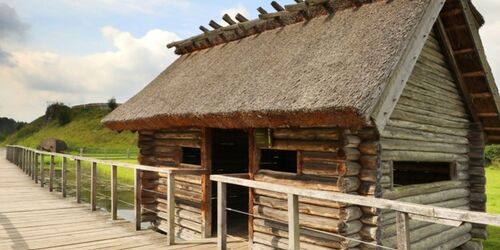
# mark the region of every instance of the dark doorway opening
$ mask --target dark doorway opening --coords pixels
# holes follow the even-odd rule
[[[402,186],[419,184],[423,184],[442,181],[448,181],[452,180],[454,171],[453,165],[448,162],[416,162],[394,161],[393,164],[393,178],[395,187]]]
[[[261,149],[260,169],[264,169],[276,171],[293,173],[297,173],[297,151],[264,149]]]
[[[212,174],[248,173],[248,135],[245,130],[213,129],[212,132]],[[239,186],[227,185],[227,207],[232,210],[227,211],[227,229],[228,234],[242,237],[246,237],[248,232],[248,215],[232,211],[233,210],[248,212],[249,200],[249,193],[248,188]],[[213,181],[212,186],[212,231],[215,236],[217,232],[217,185]]]

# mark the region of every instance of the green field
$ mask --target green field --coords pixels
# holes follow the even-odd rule
[[[493,213],[500,214],[500,165],[495,164],[491,166],[486,169],[487,181],[487,209],[488,213]],[[500,227],[494,227],[490,226],[488,229],[489,235],[488,240],[484,242],[485,249],[495,250],[500,248]]]
[[[137,135],[130,132],[117,133],[104,127],[100,122],[102,118],[110,112],[109,110],[97,108],[79,108],[71,110],[71,116],[72,120],[68,124],[61,126],[55,120],[46,124],[44,116],[37,119],[24,127],[15,133],[7,137],[0,145],[21,145],[36,148],[42,140],[49,138],[55,138],[60,139],[66,142],[68,146],[72,151],[76,151],[80,148],[91,148],[105,150],[105,149],[114,150],[120,150],[124,151],[128,149],[136,150]]]

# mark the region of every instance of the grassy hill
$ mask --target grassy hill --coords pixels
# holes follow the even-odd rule
[[[18,131],[6,138],[0,145],[14,144],[32,147],[38,146],[43,139],[50,138],[55,138],[60,139],[66,142],[72,151],[81,148],[112,149],[136,149],[137,135],[130,132],[123,132],[119,134],[104,127],[100,122],[103,117],[111,111],[107,109],[87,107],[88,108],[75,108],[71,109],[71,121],[67,124],[62,126],[56,121],[52,121],[47,124],[43,116],[28,124]]]

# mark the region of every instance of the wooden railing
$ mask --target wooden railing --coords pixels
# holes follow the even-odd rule
[[[118,217],[118,167],[125,168],[134,169],[134,221],[136,230],[141,230],[141,193],[142,189],[140,172],[153,172],[167,174],[167,208],[168,212],[167,225],[167,244],[175,244],[175,201],[174,197],[175,175],[204,175],[209,174],[207,170],[165,167],[155,167],[104,160],[65,154],[47,152],[20,146],[16,146],[8,145],[6,158],[11,162],[19,166],[36,183],[40,182],[40,186],[44,187],[46,179],[45,175],[44,156],[50,157],[50,161],[48,177],[48,189],[51,193],[54,189],[55,175],[55,157],[61,157],[61,191],[62,197],[67,197],[67,175],[68,159],[75,161],[76,187],[76,202],[81,204],[82,182],[82,162],[91,162],[90,192],[90,203],[92,212],[97,210],[97,164],[101,164],[111,168],[111,174],[110,187],[111,219],[115,221]]]
[[[218,187],[217,191],[218,237],[218,249],[226,249],[227,226],[226,215],[227,211],[226,202],[226,188],[227,184],[235,185],[287,194],[288,200],[288,249],[300,249],[299,216],[298,196],[326,200],[355,205],[396,211],[397,245],[397,249],[404,250],[410,249],[409,224],[409,220],[411,219],[435,223],[458,227],[465,222],[490,225],[500,226],[500,216],[484,213],[438,207],[369,197],[340,193],[307,189],[287,185],[283,185],[250,180],[236,175],[211,175],[210,180],[217,182]]]

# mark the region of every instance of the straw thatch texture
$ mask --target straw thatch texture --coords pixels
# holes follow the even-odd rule
[[[409,38],[419,22],[430,0],[397,0],[388,2],[377,2],[353,9],[342,10],[332,15],[317,17],[307,21],[268,31],[236,41],[181,56],[143,90],[102,120],[106,126],[116,130],[176,127],[183,126],[242,127],[330,125],[359,126],[367,122],[372,109],[380,95],[390,74],[400,58]]]

